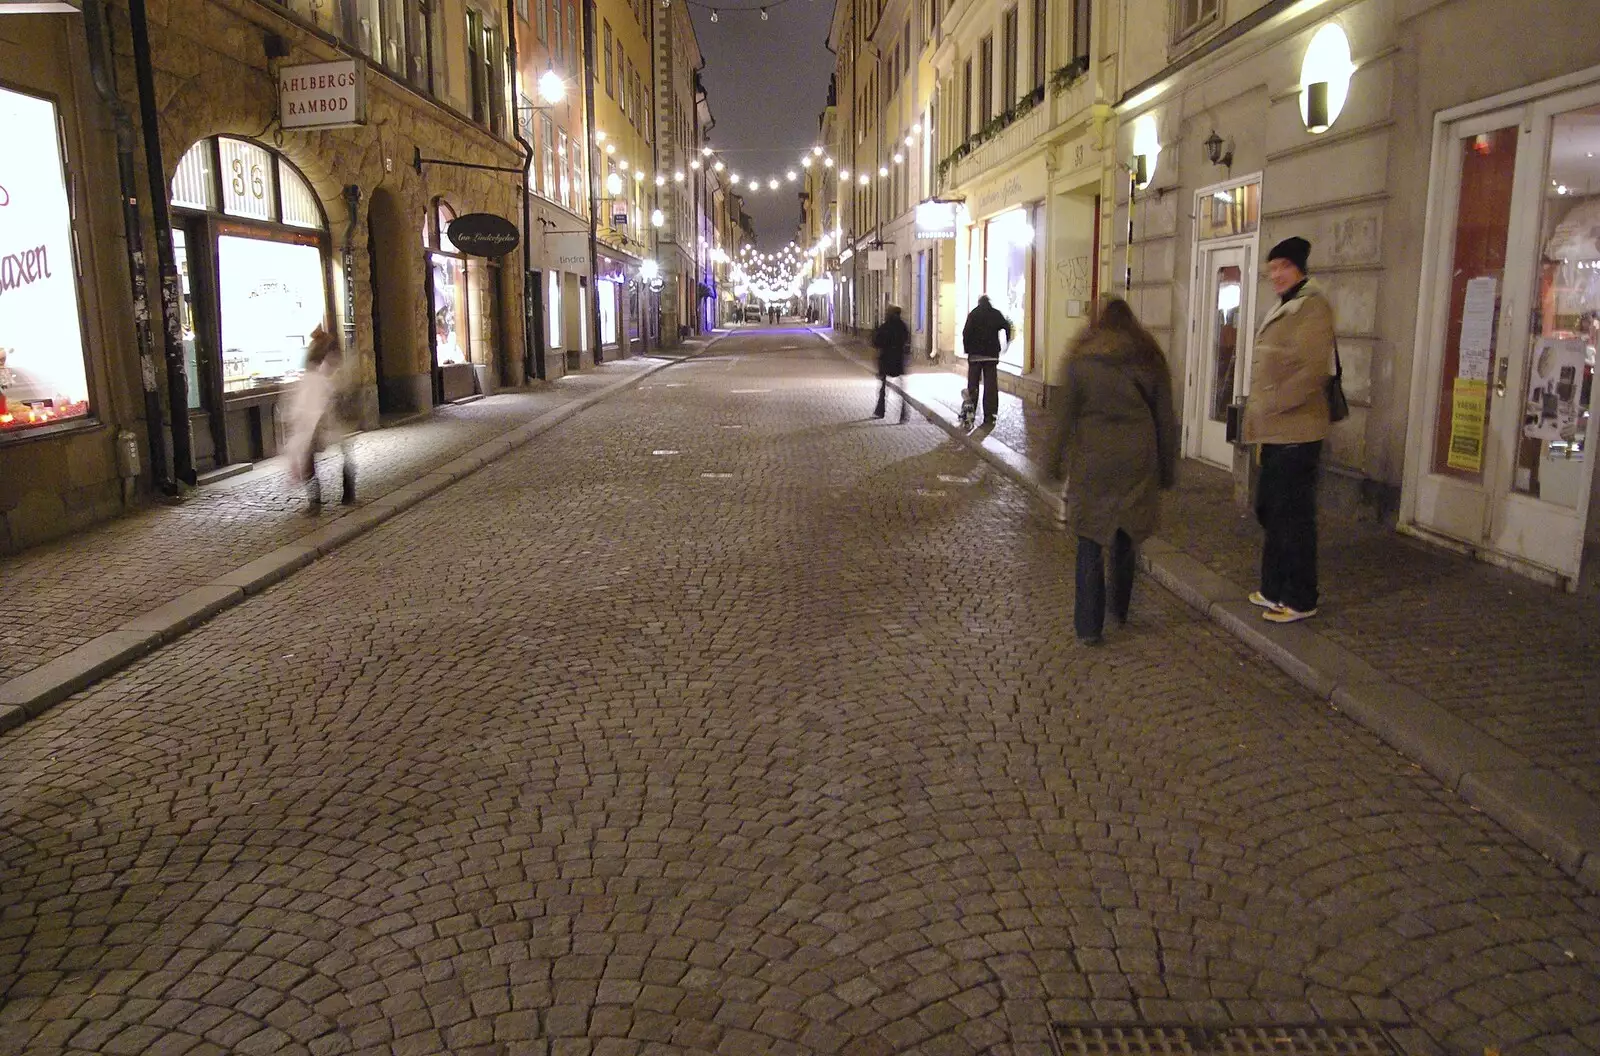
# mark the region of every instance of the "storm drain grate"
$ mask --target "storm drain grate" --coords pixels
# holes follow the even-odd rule
[[[1064,1056],[1400,1056],[1399,1051],[1380,1026],[1361,1024],[1238,1025],[1227,1027],[1207,1027],[1168,1025],[1102,1024],[1058,1024],[1052,1027],[1058,1050]]]

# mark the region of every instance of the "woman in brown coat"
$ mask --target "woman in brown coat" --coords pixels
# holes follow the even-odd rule
[[[1155,532],[1159,518],[1159,491],[1174,485],[1178,435],[1168,366],[1158,343],[1138,322],[1124,300],[1113,298],[1104,305],[1099,318],[1079,339],[1068,360],[1061,406],[1058,459],[1065,459],[1069,524],[1078,537],[1076,579],[1075,632],[1081,644],[1100,644],[1107,607],[1103,550],[1110,549],[1112,588],[1108,609],[1119,624],[1127,621],[1135,567],[1135,545]]]

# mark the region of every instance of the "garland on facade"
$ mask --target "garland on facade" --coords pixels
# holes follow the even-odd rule
[[[955,164],[971,154],[974,150],[996,138],[1009,127],[1043,103],[1045,98],[1045,85],[1040,85],[1020,98],[1008,109],[995,117],[971,135],[937,164],[936,174],[941,186]],[[1086,56],[1078,58],[1054,71],[1049,78],[1048,85],[1052,95],[1059,95],[1089,72],[1089,60]]]

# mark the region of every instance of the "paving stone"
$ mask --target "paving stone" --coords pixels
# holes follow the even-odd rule
[[[1027,491],[930,423],[869,420],[873,382],[815,340],[793,332],[746,338],[599,404],[407,509],[0,739],[0,1022],[63,1050],[77,1032],[101,1045],[135,1026],[183,1032],[218,1048],[315,1052],[1047,1052],[1053,1017],[1311,1018],[1319,1008],[1394,1013],[1440,1052],[1469,1052],[1490,1021],[1517,1033],[1518,1052],[1600,1032],[1600,908],[1593,894],[1441,784],[1166,592],[1140,585],[1133,622],[1096,651],[1076,648],[1071,630],[1073,543]]]

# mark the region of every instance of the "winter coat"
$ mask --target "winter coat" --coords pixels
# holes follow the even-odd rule
[[[1325,439],[1331,429],[1325,382],[1334,371],[1334,322],[1331,306],[1319,286],[1309,279],[1290,299],[1277,305],[1265,318],[1255,339],[1250,387],[1242,423],[1242,441],[1251,444],[1297,444]]]
[[[1119,529],[1138,542],[1153,534],[1159,523],[1159,491],[1175,484],[1179,429],[1174,411],[1170,375],[1155,342],[1141,353],[1135,335],[1099,329],[1085,336],[1068,360],[1060,410],[1057,458],[1065,460],[1069,525],[1075,534],[1109,546]]]
[[[289,461],[291,477],[299,482],[312,457],[343,431],[340,413],[340,398],[343,379],[335,361],[329,359],[307,370],[302,376],[288,402],[287,412],[288,434],[284,449]]]
[[[904,375],[911,332],[901,317],[894,315],[885,319],[876,329],[873,336],[873,344],[878,351],[877,360],[878,372],[881,376],[896,377]]]
[[[990,304],[980,303],[968,314],[963,331],[963,347],[970,362],[999,361],[1001,350],[999,334],[1004,331],[1009,342],[1013,335],[1012,325],[1001,312]]]

